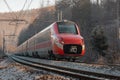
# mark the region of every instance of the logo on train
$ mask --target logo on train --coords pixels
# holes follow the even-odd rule
[[[71,46],[70,51],[71,52],[77,53],[77,46]]]

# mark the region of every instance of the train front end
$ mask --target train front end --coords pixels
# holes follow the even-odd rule
[[[78,25],[73,22],[69,21],[60,21],[62,22],[57,22],[54,27],[55,34],[52,36],[54,36],[53,41],[53,52],[56,56],[64,58],[62,57],[79,57],[84,55],[85,51],[85,46],[83,37],[80,35],[80,31],[79,30]]]

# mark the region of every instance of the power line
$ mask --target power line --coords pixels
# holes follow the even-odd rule
[[[31,0],[27,8],[28,10],[31,5],[33,1],[34,0]]]
[[[13,17],[13,21],[12,19],[10,23],[15,22],[15,30],[13,34],[15,34],[19,23],[19,19],[18,21],[19,17],[24,13],[22,12],[26,5],[27,1],[28,0],[25,0],[25,1],[20,13],[18,14],[20,15],[14,14],[16,13],[12,14],[11,12],[11,16],[16,16],[15,17],[15,20],[14,17]],[[12,10],[6,0],[4,0],[5,4],[6,4],[9,11],[12,12]],[[30,4],[31,4],[31,3],[30,2]],[[24,21],[25,21],[25,20],[24,19]]]
[[[50,1],[48,0],[47,1],[47,5],[49,5]]]
[[[28,5],[26,10],[27,10],[27,8],[28,10],[31,5],[33,1],[34,0],[31,0],[29,4]],[[26,13],[26,11],[24,11],[23,14],[22,18],[23,17],[24,17]]]
[[[8,4],[6,0],[4,0],[5,3],[9,11],[12,12],[13,12],[12,10]],[[17,16],[14,12],[14,15],[13,13],[11,13],[11,17],[12,16],[16,15]]]
[[[4,0],[4,1],[8,8],[11,13],[12,11],[12,10],[8,4],[6,0]]]
[[[25,0],[24,4],[21,10],[19,11],[21,11],[19,15],[17,15],[14,13],[15,14],[11,13],[12,16],[17,16],[14,18],[18,18],[23,14],[24,14],[23,10],[25,7],[27,3],[27,0]],[[5,4],[6,4],[9,11],[12,12],[13,12],[6,0],[4,0]],[[32,0],[30,2],[30,3],[27,8],[29,8],[32,2]]]
[[[21,11],[17,18],[18,18],[22,15],[23,11],[24,7],[25,8],[27,1],[28,0],[25,0],[24,4],[21,10],[19,11]]]
[[[41,0],[41,5],[40,3],[42,9],[43,5],[44,7],[44,2],[45,1]]]

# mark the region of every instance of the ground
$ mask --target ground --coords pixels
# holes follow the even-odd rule
[[[49,72],[42,70],[39,71],[26,66],[24,66],[20,64],[10,61],[7,60],[9,59],[5,60],[4,60],[0,62],[0,80],[71,80],[68,78],[66,78],[62,76],[54,74],[52,74]]]

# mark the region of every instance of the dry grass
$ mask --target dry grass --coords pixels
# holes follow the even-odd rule
[[[37,76],[36,75],[35,80],[70,80],[70,79],[60,76],[48,75],[39,75],[41,76]]]

